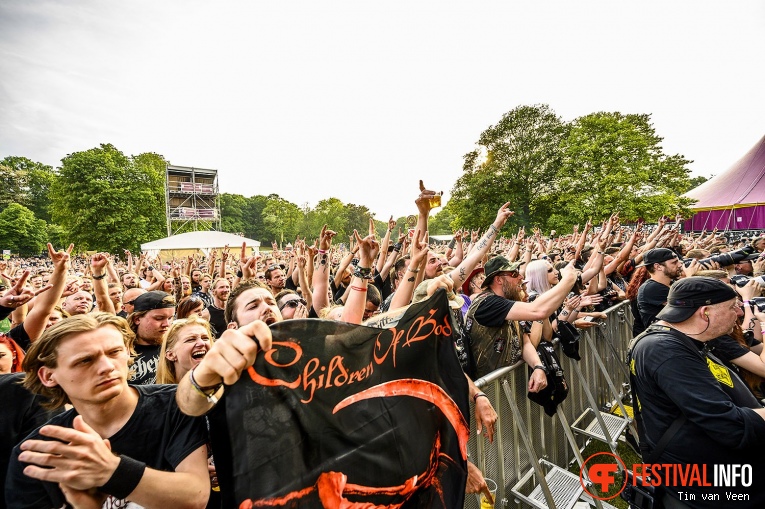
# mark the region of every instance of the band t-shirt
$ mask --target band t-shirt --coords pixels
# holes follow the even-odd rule
[[[128,379],[131,385],[147,385],[156,383],[156,373],[161,345],[142,345],[136,344],[134,347],[137,355],[131,369],[132,376]]]
[[[134,412],[122,428],[109,438],[112,451],[145,463],[150,468],[163,471],[174,471],[183,460],[207,442],[207,433],[204,419],[187,416],[181,413],[175,402],[176,385],[154,385],[150,386],[133,386],[138,391],[139,399]],[[7,505],[9,509],[59,508],[65,505],[65,498],[56,483],[40,481],[25,475],[22,470],[28,465],[19,461],[20,447],[16,446],[12,452],[5,489]],[[48,424],[71,428],[77,412],[73,408],[50,420]],[[126,507],[125,503],[109,497],[102,507]],[[51,440],[39,434],[39,428],[26,439]],[[127,507],[141,507],[134,504]]]

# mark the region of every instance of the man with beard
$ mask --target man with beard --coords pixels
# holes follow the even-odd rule
[[[182,412],[194,416],[206,414],[208,420],[217,476],[221,489],[223,507],[234,507],[233,494],[233,463],[223,391],[224,383],[230,385],[236,382],[244,369],[254,363],[255,357],[260,348],[268,351],[271,347],[271,332],[268,326],[283,319],[270,288],[256,279],[239,284],[231,293],[225,305],[225,321],[229,326],[214,343],[199,365],[192,369],[179,383],[176,398]]]
[[[523,334],[517,321],[541,321],[547,319],[561,304],[577,280],[577,271],[571,262],[561,272],[561,281],[551,289],[541,295],[531,303],[520,301],[520,286],[523,280],[518,270],[522,262],[510,262],[503,256],[497,256],[488,261],[484,268],[486,276],[481,286],[485,290],[473,300],[466,317],[466,331],[469,336],[478,378],[502,367],[512,365],[522,358],[534,369],[529,385],[529,392],[537,392],[546,386],[545,368],[539,358],[535,346],[531,342],[528,334]]]
[[[224,312],[229,295],[231,292],[229,281],[225,278],[217,278],[212,285],[212,302],[207,308],[210,315],[209,323],[213,326],[216,337],[220,337],[227,327],[227,323],[224,317]]]
[[[136,298],[133,305],[134,309],[127,319],[130,326],[136,336],[135,347],[136,355],[133,367],[133,372],[129,381],[133,385],[155,384],[157,364],[162,342],[170,326],[175,310],[175,300],[171,295],[160,291],[150,291],[142,294]]]
[[[655,320],[656,316],[666,303],[671,284],[676,279],[684,276],[683,264],[674,251],[666,248],[654,248],[645,253],[643,266],[645,266],[650,276],[638,290],[637,301],[637,308],[640,316],[635,316],[636,325],[635,334],[641,333]],[[638,319],[643,326],[638,327]]]
[[[649,467],[653,478],[664,492],[663,507],[670,509],[687,508],[715,508],[725,506],[727,483],[711,483],[713,467],[735,465],[749,466],[749,481],[737,485],[738,502],[727,507],[760,508],[765,506],[765,491],[761,489],[765,471],[762,452],[765,448],[765,411],[735,372],[729,370],[710,350],[708,342],[732,332],[737,321],[743,315],[737,293],[721,280],[704,277],[687,277],[673,284],[667,295],[667,305],[656,315],[657,321],[631,343],[628,358],[631,373],[630,382],[637,400],[634,406],[644,467]],[[677,471],[690,465],[706,474],[705,482],[683,482],[678,480]]]
[[[137,274],[130,272],[125,272],[122,276],[122,283],[124,291],[133,288],[139,288],[139,278]]]

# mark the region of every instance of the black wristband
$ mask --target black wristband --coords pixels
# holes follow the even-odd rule
[[[450,249],[454,249],[456,244],[456,239],[452,238],[448,245],[449,250]]]
[[[120,463],[108,481],[98,489],[103,493],[114,496],[118,500],[126,499],[137,487],[143,475],[147,464],[120,454]]]
[[[107,274],[105,273],[103,274],[98,276],[94,275],[91,276],[93,280],[101,280],[105,278]]]
[[[398,252],[401,252],[402,246],[402,244],[397,242],[393,244],[393,249]]]

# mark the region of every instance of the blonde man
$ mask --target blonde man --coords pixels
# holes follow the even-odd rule
[[[181,507],[204,508],[209,496],[209,477],[207,473],[207,453],[204,423],[181,415],[174,402],[175,388],[171,386],[129,386],[127,380],[134,336],[124,319],[111,314],[98,313],[72,317],[51,327],[30,348],[23,364],[25,375],[24,384],[29,390],[46,398],[48,408],[60,408],[69,403],[74,407],[54,418],[14,449],[11,457],[5,491],[7,508],[62,507],[66,501],[76,507],[122,507],[132,501],[131,507],[156,508]]]

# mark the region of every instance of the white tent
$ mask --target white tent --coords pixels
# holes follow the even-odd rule
[[[140,245],[142,251],[153,257],[162,252],[163,255],[177,257],[193,254],[201,251],[206,257],[212,249],[220,249],[227,245],[229,246],[233,255],[237,257],[243,243],[255,253],[259,252],[260,242],[230,233],[215,231],[197,231],[175,235]]]

